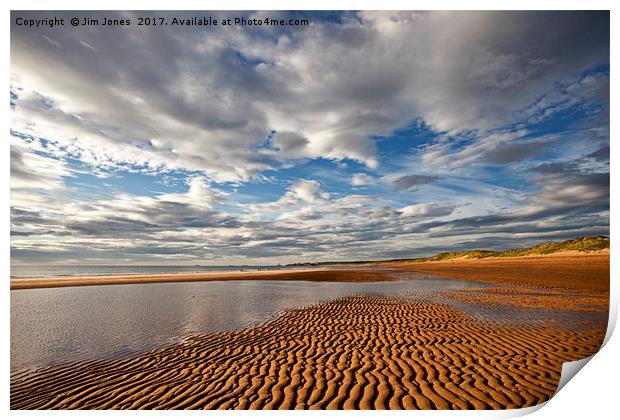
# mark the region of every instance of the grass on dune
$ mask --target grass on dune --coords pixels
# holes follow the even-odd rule
[[[418,259],[418,261],[438,261],[448,259],[460,258],[477,259],[492,257],[513,257],[531,255],[539,255],[565,251],[573,251],[590,252],[609,248],[610,244],[610,237],[602,236],[597,236],[593,237],[583,237],[569,240],[562,242],[549,242],[540,244],[527,248],[512,249],[504,251],[474,250],[461,252],[441,253],[429,258]]]
[[[430,257],[407,259],[403,259],[372,261],[328,262],[314,263],[305,263],[289,264],[289,266],[311,266],[344,264],[349,265],[373,263],[402,262],[413,262],[436,261],[455,259],[482,259],[490,257],[516,257],[520,256],[549,254],[557,252],[570,251],[590,252],[610,248],[610,238],[606,236],[592,236],[590,237],[582,237],[561,242],[549,242],[543,243],[527,248],[520,248],[501,251],[483,250],[472,250],[457,252],[443,252]]]

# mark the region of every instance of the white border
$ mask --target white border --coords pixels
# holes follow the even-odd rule
[[[2,53],[6,60],[2,69],[4,80],[8,85],[10,78],[9,47],[10,9],[21,10],[31,9],[78,10],[246,10],[378,10],[382,9],[457,10],[611,10],[611,40],[618,39],[617,27],[619,20],[612,1],[590,0],[586,2],[574,0],[554,1],[533,0],[505,1],[476,0],[467,2],[452,0],[419,1],[411,2],[391,0],[374,1],[320,0],[293,3],[280,0],[249,1],[231,0],[224,2],[177,0],[173,2],[116,0],[83,2],[74,0],[38,1],[28,0],[16,1],[10,0],[4,8]],[[619,364],[616,355],[620,353],[620,343],[617,337],[611,336],[604,348],[566,386],[541,409],[531,414],[531,419],[565,419],[610,418],[612,413],[617,413],[617,379],[620,375]],[[370,411],[356,412],[224,412],[220,411],[207,413],[185,412],[10,412],[10,416],[16,418],[36,418],[43,416],[54,418],[82,418],[86,415],[101,418],[124,418],[136,416],[142,418],[179,418],[211,416],[226,418],[245,416],[264,419],[297,417],[312,418],[319,416],[346,418],[360,417],[375,418],[386,416],[393,418],[421,418],[425,419],[511,417],[525,414],[534,410],[500,412],[377,412]],[[1,196],[0,219],[4,220],[4,233],[0,239],[1,258],[4,263],[0,267],[6,290],[1,296],[1,306],[4,316],[2,327],[4,342],[2,372],[4,381],[1,396],[5,412],[9,411],[9,358],[10,342],[9,327],[10,323],[8,281],[10,275],[9,198],[10,152],[8,139],[9,127],[9,107],[5,105],[3,123],[5,138],[0,156]],[[616,224],[611,222],[611,246],[611,325],[615,324],[618,310],[618,280],[620,276],[616,262],[619,255]],[[611,112],[618,109],[617,81],[618,72],[616,68],[617,42],[611,42]],[[618,183],[612,170],[610,203],[613,214],[618,207]],[[611,118],[611,138],[617,139],[618,124]],[[618,148],[611,144],[611,162],[618,162]]]

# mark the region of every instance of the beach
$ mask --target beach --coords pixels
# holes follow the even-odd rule
[[[372,409],[486,409],[519,408],[540,404],[553,396],[559,381],[562,363],[587,357],[597,351],[605,337],[609,299],[609,252],[600,252],[485,259],[393,264],[390,269],[290,270],[280,272],[226,273],[157,277],[155,281],[184,281],[262,279],[333,281],[388,281],[412,271],[493,285],[482,289],[465,282],[462,288],[438,291],[434,299],[417,292],[404,297],[352,295],[286,311],[273,320],[254,327],[195,335],[181,343],[130,357],[81,361],[12,373],[11,382],[11,409]],[[46,279],[45,287],[151,282],[153,276]],[[12,289],[34,287],[35,280],[12,279]],[[508,321],[499,315],[507,313],[516,314]]]
[[[161,283],[184,282],[222,281],[231,280],[289,280],[349,282],[385,281],[390,279],[390,271],[384,270],[352,269],[284,269],[280,270],[274,270],[238,272],[223,271],[219,272],[168,274],[131,275],[72,276],[68,277],[36,278],[11,278],[11,290],[43,288],[66,287],[123,284]]]
[[[327,10],[12,10],[9,29],[10,61],[8,204],[9,349],[10,405],[11,410],[136,409],[320,409],[495,410],[539,407],[610,338],[610,280],[611,218],[611,39],[609,10],[555,10],[536,4],[538,10]],[[614,398],[577,396],[563,409],[613,407]],[[616,375],[606,368],[587,384],[593,390],[614,387]]]
[[[589,252],[561,252],[543,255],[531,255],[520,257],[497,257],[482,259],[461,259],[408,263],[393,263],[388,266],[401,269],[440,275],[449,278],[482,282],[506,283],[516,285],[526,285],[547,288],[593,290],[602,292],[609,291],[609,262],[610,258],[609,249],[599,251]]]

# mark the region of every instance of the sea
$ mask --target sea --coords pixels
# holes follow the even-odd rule
[[[170,265],[166,266],[162,265],[11,265],[11,277],[18,278],[49,277],[78,276],[92,276],[146,274],[173,274],[184,273],[225,272],[257,271],[283,269],[294,269],[309,268],[303,266],[261,265],[263,266],[240,265],[213,266],[203,265]]]

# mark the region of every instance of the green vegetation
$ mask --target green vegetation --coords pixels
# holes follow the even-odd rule
[[[608,249],[610,246],[610,241],[609,237],[603,236],[597,236],[595,237],[584,237],[566,241],[559,243],[552,242],[540,244],[530,248],[510,250],[504,252],[499,256],[517,256],[535,254],[546,254],[563,251],[579,251],[586,252],[595,251],[603,249]]]
[[[447,253],[441,253],[429,258],[419,259],[425,261],[436,261],[448,259],[462,258],[471,259],[480,259],[490,257],[513,257],[529,255],[539,255],[565,251],[574,251],[589,252],[610,248],[610,242],[609,237],[603,236],[597,236],[595,237],[583,237],[562,242],[550,242],[544,243],[528,248],[511,249],[504,251],[473,250],[471,251]]]
[[[539,255],[565,251],[573,251],[590,252],[610,248],[610,239],[606,236],[595,236],[593,237],[583,237],[569,240],[562,242],[551,242],[543,243],[527,248],[512,249],[503,251],[479,250],[474,250],[458,252],[448,252],[440,253],[430,257],[422,258],[373,261],[333,262],[311,263],[303,263],[289,264],[289,266],[306,266],[333,265],[344,264],[349,265],[375,263],[437,261],[461,258],[466,259],[481,259],[491,257],[513,257],[529,255]]]

